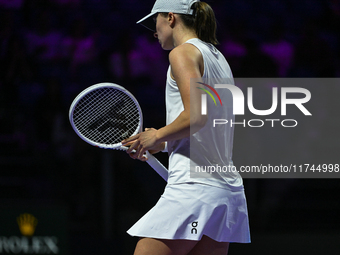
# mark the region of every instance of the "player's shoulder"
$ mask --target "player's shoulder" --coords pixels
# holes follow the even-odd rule
[[[197,47],[192,44],[188,43],[184,43],[176,47],[170,52],[169,56],[170,62],[171,60],[180,59],[187,59],[196,60],[200,58],[201,58],[202,55],[200,51]]]

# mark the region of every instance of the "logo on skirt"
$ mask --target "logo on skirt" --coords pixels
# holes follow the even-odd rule
[[[197,234],[197,229],[196,228],[198,225],[198,221],[194,221],[193,223],[192,221],[191,227],[192,225],[191,234]]]

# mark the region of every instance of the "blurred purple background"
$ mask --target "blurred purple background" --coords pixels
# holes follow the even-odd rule
[[[120,84],[132,92],[141,103],[145,120],[144,126],[158,128],[165,124],[164,92],[166,72],[168,65],[167,52],[162,50],[150,31],[134,23],[150,12],[154,1],[148,0],[141,1],[131,0],[119,1],[105,0],[0,0],[0,204],[19,204],[23,201],[41,204],[61,204],[69,210],[70,254],[131,254],[136,241],[124,232],[155,203],[166,184],[145,164],[131,160],[122,152],[104,151],[87,145],[74,134],[68,122],[68,109],[74,97],[83,89],[93,84],[106,81]],[[260,1],[244,0],[208,1],[215,11],[218,22],[218,49],[224,53],[236,77],[340,77],[340,0],[264,0]],[[340,189],[339,180],[244,180],[248,196],[251,224],[255,243],[244,247],[235,246],[229,254],[243,254],[258,249],[270,241],[274,254],[281,254],[275,250],[277,239],[256,240],[256,236],[269,236],[273,233],[280,234],[280,240],[293,240],[288,238],[282,239],[284,233],[301,233],[295,241],[300,244],[309,238],[309,233],[316,233],[323,237],[328,233],[339,232],[340,226],[339,214],[340,210],[338,195]],[[306,151],[314,143],[339,153],[339,146],[327,147],[323,135],[328,132],[327,126],[314,130],[300,150]],[[250,155],[254,152],[236,141],[247,142],[245,134],[236,133],[234,154],[242,150],[243,155]],[[331,94],[317,103],[323,105],[338,98],[338,94]],[[279,157],[269,149],[264,151],[265,158]],[[324,250],[313,249],[308,254],[319,254]],[[302,254],[297,248],[291,250],[290,254]],[[159,157],[166,165],[166,154]],[[326,246],[333,251],[334,247],[332,242]],[[328,125],[340,126],[338,121]],[[319,113],[321,120],[325,113]],[[302,134],[294,134],[293,139]],[[306,244],[300,250],[305,251]],[[252,141],[260,141],[255,137]]]

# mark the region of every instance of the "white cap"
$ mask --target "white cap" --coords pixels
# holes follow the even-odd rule
[[[185,14],[192,15],[193,13],[193,9],[191,9],[192,4],[196,2],[199,2],[201,0],[156,0],[156,1],[152,9],[150,14],[146,16],[137,22],[137,24],[139,23],[149,29],[153,31],[155,31],[155,24],[153,20],[152,21],[152,16],[156,14],[157,13],[166,12],[164,13],[171,12],[179,14]]]

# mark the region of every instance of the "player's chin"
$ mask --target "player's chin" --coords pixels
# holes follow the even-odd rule
[[[162,49],[167,50],[172,50],[174,47],[171,45],[169,45],[161,43],[161,45]]]

